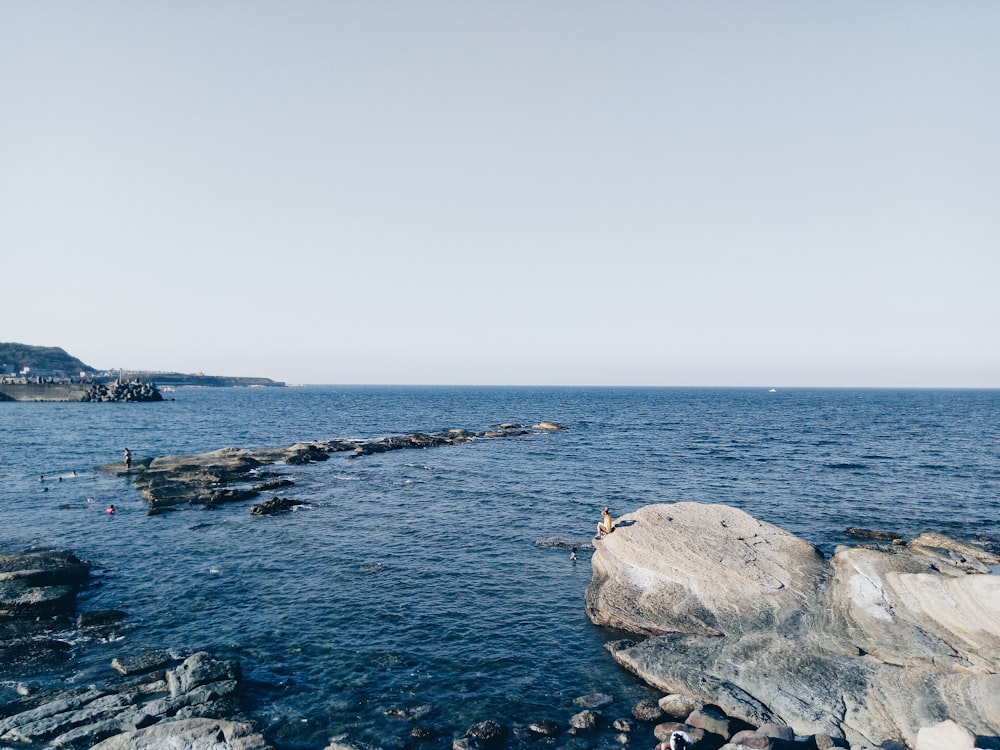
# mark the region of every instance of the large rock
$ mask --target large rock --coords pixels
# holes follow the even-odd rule
[[[726,506],[680,503],[672,505],[654,505],[619,520],[614,532],[595,543],[596,551],[592,560],[593,580],[586,593],[587,614],[596,623],[648,635],[681,632],[715,636],[770,629],[788,633],[800,629],[800,619],[816,608],[830,572],[816,548],[786,532]]]
[[[608,645],[617,661],[663,692],[689,695],[757,726],[773,722],[794,727],[801,734],[827,734],[864,747],[902,738],[913,747],[918,730],[950,718],[981,736],[1000,736],[1000,577],[983,574],[1000,561],[984,551],[938,535],[921,537],[907,545],[882,550],[841,548],[826,562],[812,546],[780,529],[727,506],[679,503],[649,506],[620,519],[614,532],[596,544],[593,579],[586,594],[587,613],[594,622],[652,636],[642,641],[619,641]]]
[[[90,750],[149,750],[153,748],[175,748],[179,750],[267,750],[268,745],[260,734],[256,733],[251,725],[246,723],[204,718],[195,718],[162,722],[149,727],[134,730],[116,735],[94,745]]]
[[[39,663],[64,657],[70,649],[69,644],[48,636],[47,631],[55,621],[67,621],[75,614],[77,593],[89,577],[89,566],[71,553],[57,550],[10,555],[0,555],[0,672],[7,672],[28,663]]]

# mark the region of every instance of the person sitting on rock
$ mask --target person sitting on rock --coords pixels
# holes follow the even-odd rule
[[[613,521],[608,507],[605,507],[602,512],[602,518],[597,527],[597,539],[601,539],[606,535],[611,533],[614,527]]]

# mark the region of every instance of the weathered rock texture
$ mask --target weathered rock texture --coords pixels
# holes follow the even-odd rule
[[[913,748],[919,729],[950,719],[978,734],[981,747],[1000,747],[1000,576],[990,575],[988,565],[1000,565],[1000,559],[980,549],[939,535],[925,535],[904,545],[888,545],[883,549],[840,548],[828,562],[811,545],[780,529],[727,506],[679,503],[649,506],[620,519],[614,532],[595,544],[592,581],[585,596],[588,615],[595,622],[651,637],[640,642],[621,641],[608,645],[616,660],[652,685],[668,693],[689,694],[755,726],[772,722],[795,727],[799,733],[826,734],[860,747],[901,740]]]
[[[237,662],[217,659],[203,651],[182,660],[156,655],[152,658],[127,660],[128,666],[119,661],[114,670],[127,677],[100,687],[90,686],[23,698],[20,704],[4,707],[5,715],[0,720],[0,742],[60,748],[100,747],[104,750],[125,750],[160,747],[223,750],[263,750],[268,744],[249,724],[231,719],[240,713],[241,674]],[[174,666],[164,671],[165,664]]]

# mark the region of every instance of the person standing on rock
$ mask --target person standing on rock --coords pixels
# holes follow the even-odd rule
[[[131,454],[128,448],[125,448],[124,453],[124,463],[126,471],[130,471],[131,463]]]
[[[614,526],[610,511],[608,507],[605,507],[602,512],[602,518],[597,527],[597,539],[601,539],[612,531]]]

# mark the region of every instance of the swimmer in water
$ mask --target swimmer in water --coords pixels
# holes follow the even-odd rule
[[[112,504],[108,506],[106,510],[106,514],[111,515],[115,514],[115,508],[113,504]]]
[[[576,547],[573,547],[571,553],[571,561],[575,562],[578,560],[577,549]]]

